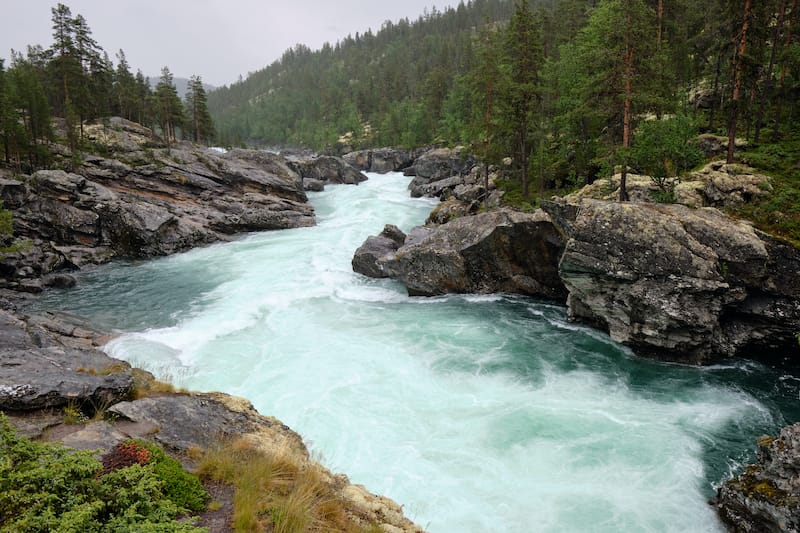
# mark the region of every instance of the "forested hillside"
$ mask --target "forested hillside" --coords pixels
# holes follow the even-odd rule
[[[328,151],[389,145],[412,147],[433,143],[469,146],[478,156],[488,152],[490,161],[513,155],[522,192],[584,182],[621,164],[665,179],[696,164],[701,156],[689,141],[701,131],[748,139],[754,144],[794,137],[800,81],[797,0],[711,0],[703,3],[686,0],[472,0],[441,12],[434,10],[413,21],[386,22],[379,31],[353,35],[315,52],[299,44],[270,66],[209,95],[209,106],[224,143],[297,144]]]

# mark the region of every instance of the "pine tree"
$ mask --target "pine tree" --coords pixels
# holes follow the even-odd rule
[[[737,52],[734,60],[733,79],[733,91],[728,126],[728,140],[727,163],[732,163],[734,159],[735,143],[735,139],[737,131],[737,124],[740,107],[744,64],[744,57],[747,47],[747,36],[750,23],[751,9],[751,0],[744,0],[742,23],[737,45]]]
[[[530,143],[532,125],[536,123],[534,115],[539,106],[541,95],[539,84],[539,74],[543,61],[541,36],[527,1],[521,1],[517,3],[506,34],[504,52],[505,74],[503,82],[498,91],[498,102],[501,113],[501,125],[513,140],[514,153],[518,155],[520,179],[523,197],[527,198],[529,185],[528,164],[531,147]]]
[[[207,98],[204,86],[200,76],[194,75],[189,80],[185,97],[186,107],[187,126],[194,142],[197,143],[210,141],[214,136],[214,129],[213,122],[207,107]]]
[[[161,128],[163,137],[168,144],[177,139],[176,132],[183,124],[183,106],[173,81],[173,76],[168,67],[162,67],[162,74],[158,84],[153,95],[153,109],[157,123]]]
[[[655,25],[653,11],[640,0],[603,0],[590,17],[587,27],[579,34],[577,41],[582,71],[580,86],[581,97],[592,114],[600,119],[612,160],[621,155],[621,180],[618,199],[625,202],[628,198],[626,180],[627,174],[627,159],[635,126],[634,119],[638,114],[652,106],[653,97],[658,91],[647,81],[659,79],[653,72],[657,64],[653,59],[656,53],[656,33],[651,30]]]
[[[134,113],[137,101],[136,94],[137,90],[135,77],[131,72],[129,63],[127,61],[124,51],[120,49],[116,55],[117,59],[117,64],[116,69],[113,74],[113,96],[114,104],[113,108],[115,113],[129,120],[135,120]]]
[[[76,90],[82,76],[82,68],[75,38],[75,21],[72,17],[70,8],[60,3],[55,7],[51,9],[53,36],[54,41],[50,53],[53,58],[51,65],[55,74],[58,89],[56,92],[55,111],[65,117],[68,140],[71,149],[77,149],[77,139],[75,135],[76,119],[78,115],[74,101]]]

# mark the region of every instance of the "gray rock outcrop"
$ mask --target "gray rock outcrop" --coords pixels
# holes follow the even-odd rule
[[[23,321],[6,311],[0,311],[0,411],[28,411],[63,406],[73,403],[91,412],[126,398],[131,392],[133,381],[129,366],[104,354],[96,348],[96,333],[54,316],[35,316]]]
[[[549,202],[543,206],[568,238],[559,267],[560,275],[569,293],[567,302],[569,318],[589,323],[608,331],[612,338],[631,347],[639,353],[687,363],[706,363],[723,356],[770,352],[798,355],[796,335],[800,324],[800,251],[756,230],[747,223],[734,221],[713,208],[691,209],[684,206],[625,203],[584,200],[579,203]]]
[[[451,190],[461,183],[460,177],[468,174],[475,166],[475,160],[470,156],[466,155],[459,149],[440,148],[428,151],[415,160],[413,165],[405,170],[403,174],[415,176],[409,185],[412,197],[419,197],[424,196],[441,197],[444,190]],[[435,185],[436,182],[442,182]]]
[[[719,490],[715,504],[722,520],[730,526],[732,531],[760,533],[796,532],[800,531],[800,423],[782,428],[779,437],[761,437],[758,442],[759,448],[757,463],[746,467],[745,471],[735,478],[724,483]]]
[[[411,295],[435,295],[449,293],[480,293],[507,292],[527,294],[562,301],[566,294],[558,275],[557,264],[563,248],[563,240],[547,214],[540,211],[533,215],[502,209],[482,214],[460,218],[440,226],[414,229],[406,238],[403,245],[392,254],[391,249],[394,243],[386,237],[375,239],[360,249],[360,258],[353,261],[354,268],[366,263],[367,267],[359,270],[362,274],[396,278],[404,283]]]

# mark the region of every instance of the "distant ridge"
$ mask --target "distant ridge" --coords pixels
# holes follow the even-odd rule
[[[179,96],[183,99],[186,93],[189,79],[181,77],[174,77],[173,82],[176,87]],[[148,81],[152,90],[154,90],[160,79],[160,76],[148,76]],[[216,89],[216,87],[207,83],[203,83],[204,89],[208,92],[212,90]]]

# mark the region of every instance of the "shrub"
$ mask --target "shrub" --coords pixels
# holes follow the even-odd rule
[[[76,451],[58,445],[38,443],[17,435],[4,416],[0,413],[0,532],[106,532],[110,531],[169,532],[188,533],[206,531],[176,520],[184,505],[171,499],[161,476],[157,472],[152,460],[146,464],[133,464],[102,475],[102,464],[88,451]]]

